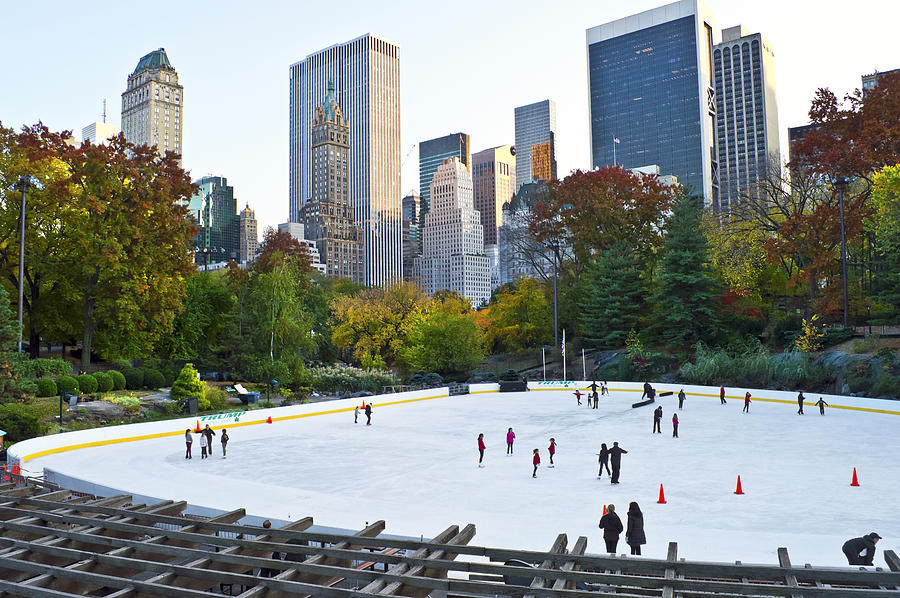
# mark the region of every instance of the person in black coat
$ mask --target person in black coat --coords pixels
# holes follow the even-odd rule
[[[682,409],[684,400],[685,400],[686,396],[683,390],[684,389],[681,389],[678,394],[678,410]]]
[[[661,433],[661,421],[663,413],[664,412],[661,405],[654,410],[653,415],[653,433]]]
[[[367,424],[365,425],[371,425],[372,405],[371,403],[367,403],[365,407],[365,414],[367,418]]]
[[[627,515],[626,543],[631,547],[631,555],[641,555],[641,545],[646,544],[646,539],[644,531],[643,515],[637,503],[631,501]]]
[[[611,475],[608,462],[610,452],[605,443],[602,443],[598,461],[600,465],[600,468],[598,473],[598,477],[602,477],[602,473],[605,466],[608,475]]]
[[[804,402],[805,398],[802,391],[800,391],[797,398],[799,408],[797,413],[801,415],[805,414],[804,413],[803,409],[804,405]]]
[[[641,399],[643,400],[646,396],[647,397],[653,398],[651,397],[652,387],[646,380],[643,386],[643,391]]]
[[[212,437],[216,435],[215,431],[210,428],[209,424],[206,424],[205,429],[201,430],[201,434],[205,436],[207,440],[207,449],[210,456],[212,455]]]
[[[599,527],[604,530],[603,535],[606,546],[607,552],[611,554],[615,553],[620,533],[623,531],[623,525],[619,517],[615,512],[615,508],[613,504],[607,505],[607,513],[603,515],[599,522]]]
[[[609,450],[612,472],[611,484],[618,484],[622,454],[626,453],[628,452],[618,446],[618,442],[614,442],[613,447]]]
[[[848,560],[848,565],[865,565],[872,566],[876,549],[874,544],[882,537],[875,532],[872,532],[864,536],[857,538],[850,539],[843,544],[842,550]]]

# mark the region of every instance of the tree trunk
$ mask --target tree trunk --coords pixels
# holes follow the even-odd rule
[[[39,298],[40,288],[38,280],[32,281],[29,276],[29,284],[30,298],[28,302],[29,342],[29,353],[31,358],[35,359],[40,357],[40,336],[37,328],[35,325],[34,310]]]
[[[93,312],[96,300],[94,292],[99,279],[99,268],[95,268],[95,271],[89,276],[87,288],[85,293],[83,309],[83,329],[82,356],[82,364],[81,369],[86,373],[90,365],[91,344],[94,328]]]

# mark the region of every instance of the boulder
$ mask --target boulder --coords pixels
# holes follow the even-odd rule
[[[105,401],[89,401],[91,402],[80,403],[73,409],[79,412],[86,411],[89,416],[110,419],[117,419],[126,415],[126,409],[122,406]]]

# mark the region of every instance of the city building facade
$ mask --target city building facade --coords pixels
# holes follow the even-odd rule
[[[712,62],[713,50],[718,33],[715,14],[699,0],[680,0],[674,3],[591,28],[586,31],[592,168],[618,164],[628,168],[656,163],[665,172],[673,174],[691,193],[703,197],[706,206],[717,205],[719,180],[715,142],[716,106]]]
[[[240,259],[240,219],[237,212],[233,186],[228,185],[226,177],[208,175],[193,182],[197,188],[188,205],[189,215],[200,229],[195,237],[194,242],[196,248],[195,261],[201,264],[206,263],[210,264]]]
[[[474,308],[486,303],[490,298],[490,267],[489,260],[484,251],[482,226],[479,213],[474,209],[472,179],[468,169],[457,157],[445,158],[434,174],[431,184],[432,209],[424,213],[422,229],[422,254],[417,260],[423,288],[429,295],[439,290],[451,290],[467,298]]]
[[[326,274],[326,265],[321,261],[316,243],[305,238],[305,231],[303,223],[287,222],[278,224],[277,230],[282,233],[286,233],[299,242],[305,248],[310,258],[310,266],[318,272],[324,275]]]
[[[502,222],[502,206],[511,199],[516,189],[516,151],[509,145],[503,145],[472,154],[472,167],[474,194],[474,208],[480,212],[483,229],[484,246],[497,245],[497,228]]]
[[[555,147],[556,127],[556,103],[548,99],[515,108],[514,113],[515,121],[516,191],[525,183],[540,179],[549,180],[557,178]],[[537,160],[533,162],[533,149],[537,145]]]
[[[728,213],[745,194],[755,194],[759,181],[765,178],[771,161],[773,167],[781,165],[774,68],[774,54],[767,39],[758,33],[748,34],[741,25],[722,30],[722,41],[714,46],[713,56],[716,97],[716,141],[719,178],[719,203],[712,208]]]
[[[533,208],[537,202],[546,199],[548,191],[547,181],[539,180],[526,183],[520,186],[516,194],[502,206],[502,223],[498,230],[498,269],[499,281],[501,285],[512,283],[521,278],[536,278],[545,280],[552,277],[553,271],[552,255],[549,249],[534,239],[529,230],[529,222]]]
[[[102,122],[94,122],[82,128],[82,141],[89,141],[92,145],[105,144],[111,138],[116,137],[119,133],[118,127],[110,123]]]
[[[240,244],[239,259],[240,263],[245,264],[251,262],[255,259],[257,253],[259,241],[258,236],[258,224],[255,215],[255,211],[250,209],[247,203],[239,215],[239,246]]]
[[[454,133],[442,137],[421,142],[419,146],[419,179],[420,201],[420,215],[428,212],[431,204],[430,193],[431,182],[436,171],[446,158],[455,157],[471,172],[470,147],[470,138],[468,134],[462,133]]]
[[[400,47],[371,33],[352,40],[323,49],[290,66],[289,91],[289,221],[300,221],[300,207],[313,197],[313,126],[315,109],[327,92],[328,81],[334,82],[336,100],[342,108],[350,127],[348,170],[349,200],[355,220],[363,230],[364,280],[366,285],[379,285],[401,276],[400,141]]]
[[[363,241],[362,228],[357,225],[349,199],[349,181],[350,127],[335,96],[333,83],[329,83],[328,91],[322,104],[316,108],[312,129],[313,177],[312,199],[301,206],[300,219],[304,225],[306,238],[316,243],[320,259],[326,266],[327,275],[349,279],[360,284],[364,283]]]
[[[164,155],[167,150],[178,154],[181,165],[183,118],[183,88],[179,83],[177,73],[169,61],[165,49],[160,48],[141,57],[133,73],[128,76],[127,89],[122,95],[122,131],[128,141],[136,145],[144,145],[155,146],[160,154]]]
[[[876,71],[873,73],[861,76],[862,84],[862,91],[864,95],[876,87],[881,78],[887,75],[895,75],[900,74],[900,69],[893,69],[888,71]]]
[[[402,199],[402,244],[403,266],[403,280],[411,282],[417,282],[419,278],[415,270],[415,258],[421,254],[420,229],[420,195],[412,191]]]

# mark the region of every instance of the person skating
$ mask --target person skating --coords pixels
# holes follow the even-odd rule
[[[541,462],[539,453],[539,449],[535,448],[533,451],[533,478],[536,478],[536,473],[537,469]]]
[[[201,459],[206,459],[208,454],[208,444],[207,435],[201,432],[200,437]]]
[[[550,443],[548,449],[549,456],[550,460],[550,463],[548,467],[556,467],[553,460],[556,450],[556,443],[554,438],[550,438]]]
[[[207,423],[205,427],[200,434],[206,437],[207,443],[208,456],[212,456],[212,448],[213,444],[212,440],[212,436],[217,435],[210,427]]]
[[[484,454],[486,447],[483,438],[483,433],[479,433],[477,444],[479,452],[479,456],[478,467],[484,467],[482,463]]]
[[[367,403],[369,404],[365,404],[365,414],[367,418],[367,422],[366,426],[371,425],[372,405],[371,403]]]
[[[607,513],[603,515],[599,522],[599,527],[604,530],[603,535],[607,552],[611,554],[615,553],[620,533],[624,530],[621,520],[615,512],[615,507],[612,503],[607,506]]]
[[[592,382],[590,386],[591,393],[592,395],[596,393],[598,388],[597,384],[595,380],[592,380]]]
[[[612,470],[611,476],[611,484],[619,484],[619,479],[621,463],[621,455],[628,452],[618,446],[618,442],[614,442],[612,447],[609,451]]]
[[[679,392],[678,395],[678,406],[679,410],[681,410],[686,396],[682,388]]]
[[[576,388],[575,393],[574,392],[577,402],[578,407],[579,406],[583,403],[581,403],[581,398],[582,394],[580,391],[580,389]]]
[[[516,436],[511,426],[508,430],[506,438],[507,444],[507,455],[513,454],[513,444]]]
[[[820,415],[824,415],[825,413],[825,408],[828,404],[828,403],[824,401],[822,397],[820,397],[820,399],[815,403],[814,404],[819,407]]]
[[[609,394],[607,383],[608,382],[604,381],[601,384],[601,394],[605,396]]]
[[[594,408],[596,408],[599,399],[598,394],[598,393],[595,389],[592,394],[593,404]],[[590,402],[589,405],[590,407]]]
[[[604,467],[606,468],[607,474],[611,476],[611,474],[608,462],[610,453],[605,443],[602,443],[600,453],[598,454],[599,458],[598,460],[600,467],[598,474],[598,478],[601,478]]]
[[[662,405],[660,405],[654,410],[653,415],[653,433],[661,433],[661,421],[663,413]]]
[[[725,388],[723,384],[720,388],[720,404],[726,404],[725,395]]]
[[[641,399],[643,400],[643,399],[648,397],[653,398],[650,395],[652,388],[648,381],[644,381],[646,382],[643,385],[643,391]]]
[[[356,406],[354,408],[354,423],[358,423],[359,408],[360,407]]]
[[[847,557],[849,565],[865,565],[872,566],[876,550],[875,544],[882,537],[875,532],[872,532],[864,536],[857,538],[850,539],[843,544],[842,549],[843,553]]]
[[[800,391],[797,398],[799,408],[797,413],[801,415],[805,414],[804,413],[803,409],[804,405],[804,400],[805,398],[802,391]]]
[[[749,413],[749,409],[751,401],[751,395],[749,391],[747,391],[745,395],[744,402],[744,407],[742,411],[742,412],[747,413]]]
[[[641,545],[646,544],[646,539],[644,531],[644,527],[643,516],[638,504],[631,501],[627,514],[626,542],[631,548],[631,555],[641,555]]]
[[[188,428],[185,433],[186,452],[185,459],[192,459],[192,431]]]
[[[221,441],[222,449],[223,459],[226,458],[226,447],[229,440],[229,437],[227,433],[227,430],[223,428],[220,440]]]
[[[677,413],[673,415],[672,419],[673,431],[673,436],[674,438],[678,438],[678,426],[679,422],[678,418]]]

